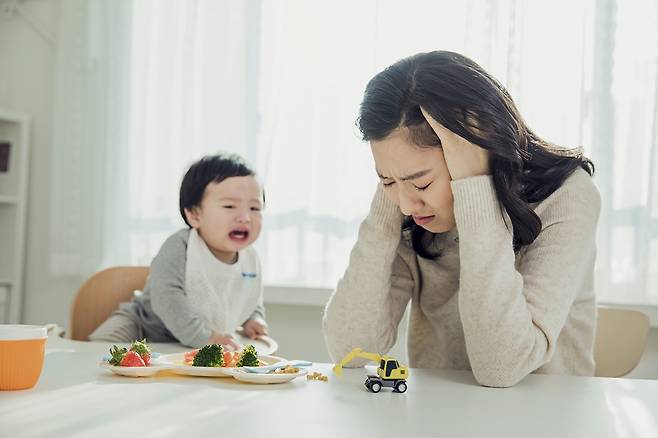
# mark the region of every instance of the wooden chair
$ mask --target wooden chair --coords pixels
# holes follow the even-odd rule
[[[121,302],[130,301],[135,290],[143,290],[149,273],[149,267],[113,267],[96,273],[85,282],[78,291],[71,305],[69,322],[68,337],[73,340],[88,341],[88,337],[99,325],[105,321]]]
[[[598,312],[598,317],[595,341],[594,353],[596,364],[595,375],[602,377],[621,377],[631,372],[638,364],[644,351],[649,328],[649,318],[642,312],[628,309],[599,307]]]

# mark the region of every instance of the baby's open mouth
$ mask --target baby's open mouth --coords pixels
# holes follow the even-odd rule
[[[229,233],[229,239],[237,241],[242,242],[247,240],[249,236],[249,231],[245,230],[234,230]]]

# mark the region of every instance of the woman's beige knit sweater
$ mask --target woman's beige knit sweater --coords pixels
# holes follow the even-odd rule
[[[329,351],[334,360],[339,360],[354,347],[385,354],[395,343],[398,325],[411,300],[408,334],[409,365],[413,367],[472,370],[477,381],[484,386],[502,387],[514,385],[531,372],[591,376],[594,370],[593,349],[596,315],[593,275],[596,228],[600,210],[600,194],[586,171],[578,169],[552,195],[532,208],[542,221],[542,230],[533,243],[514,253],[509,217],[502,214],[490,175],[452,181],[456,230],[436,236],[433,244],[443,252],[435,261],[416,256],[407,238],[401,238],[402,216],[398,208],[378,188],[369,214],[360,227],[358,239],[351,253],[349,265],[326,308],[323,327]],[[355,360],[355,366],[364,364]]]

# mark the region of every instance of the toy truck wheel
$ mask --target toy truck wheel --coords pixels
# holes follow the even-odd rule
[[[403,381],[399,381],[395,386],[395,390],[400,393],[404,393],[407,389],[407,384]]]
[[[380,392],[381,388],[381,384],[378,382],[372,382],[370,386],[370,390],[374,393],[376,393]]]

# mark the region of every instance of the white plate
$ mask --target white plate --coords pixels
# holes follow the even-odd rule
[[[184,364],[184,353],[173,353],[175,354],[161,355],[156,362],[160,367],[160,365],[174,373],[182,375],[206,377],[229,377],[233,376],[232,370],[233,371],[239,368],[231,367],[197,367]],[[265,355],[258,355],[259,359],[268,364],[273,364],[284,359],[275,356]]]
[[[304,368],[299,368],[299,372],[292,374],[293,373],[287,374],[283,373],[279,374],[270,373],[266,374],[259,374],[247,372],[238,368],[230,370],[231,375],[237,380],[250,383],[261,384],[272,384],[288,382],[298,377],[304,376],[308,373],[308,369]]]
[[[145,367],[134,367],[116,366],[112,365],[105,361],[103,361],[99,364],[101,368],[107,369],[114,373],[118,375],[132,377],[150,377],[156,374],[161,371],[169,370],[171,366],[156,364]]]

